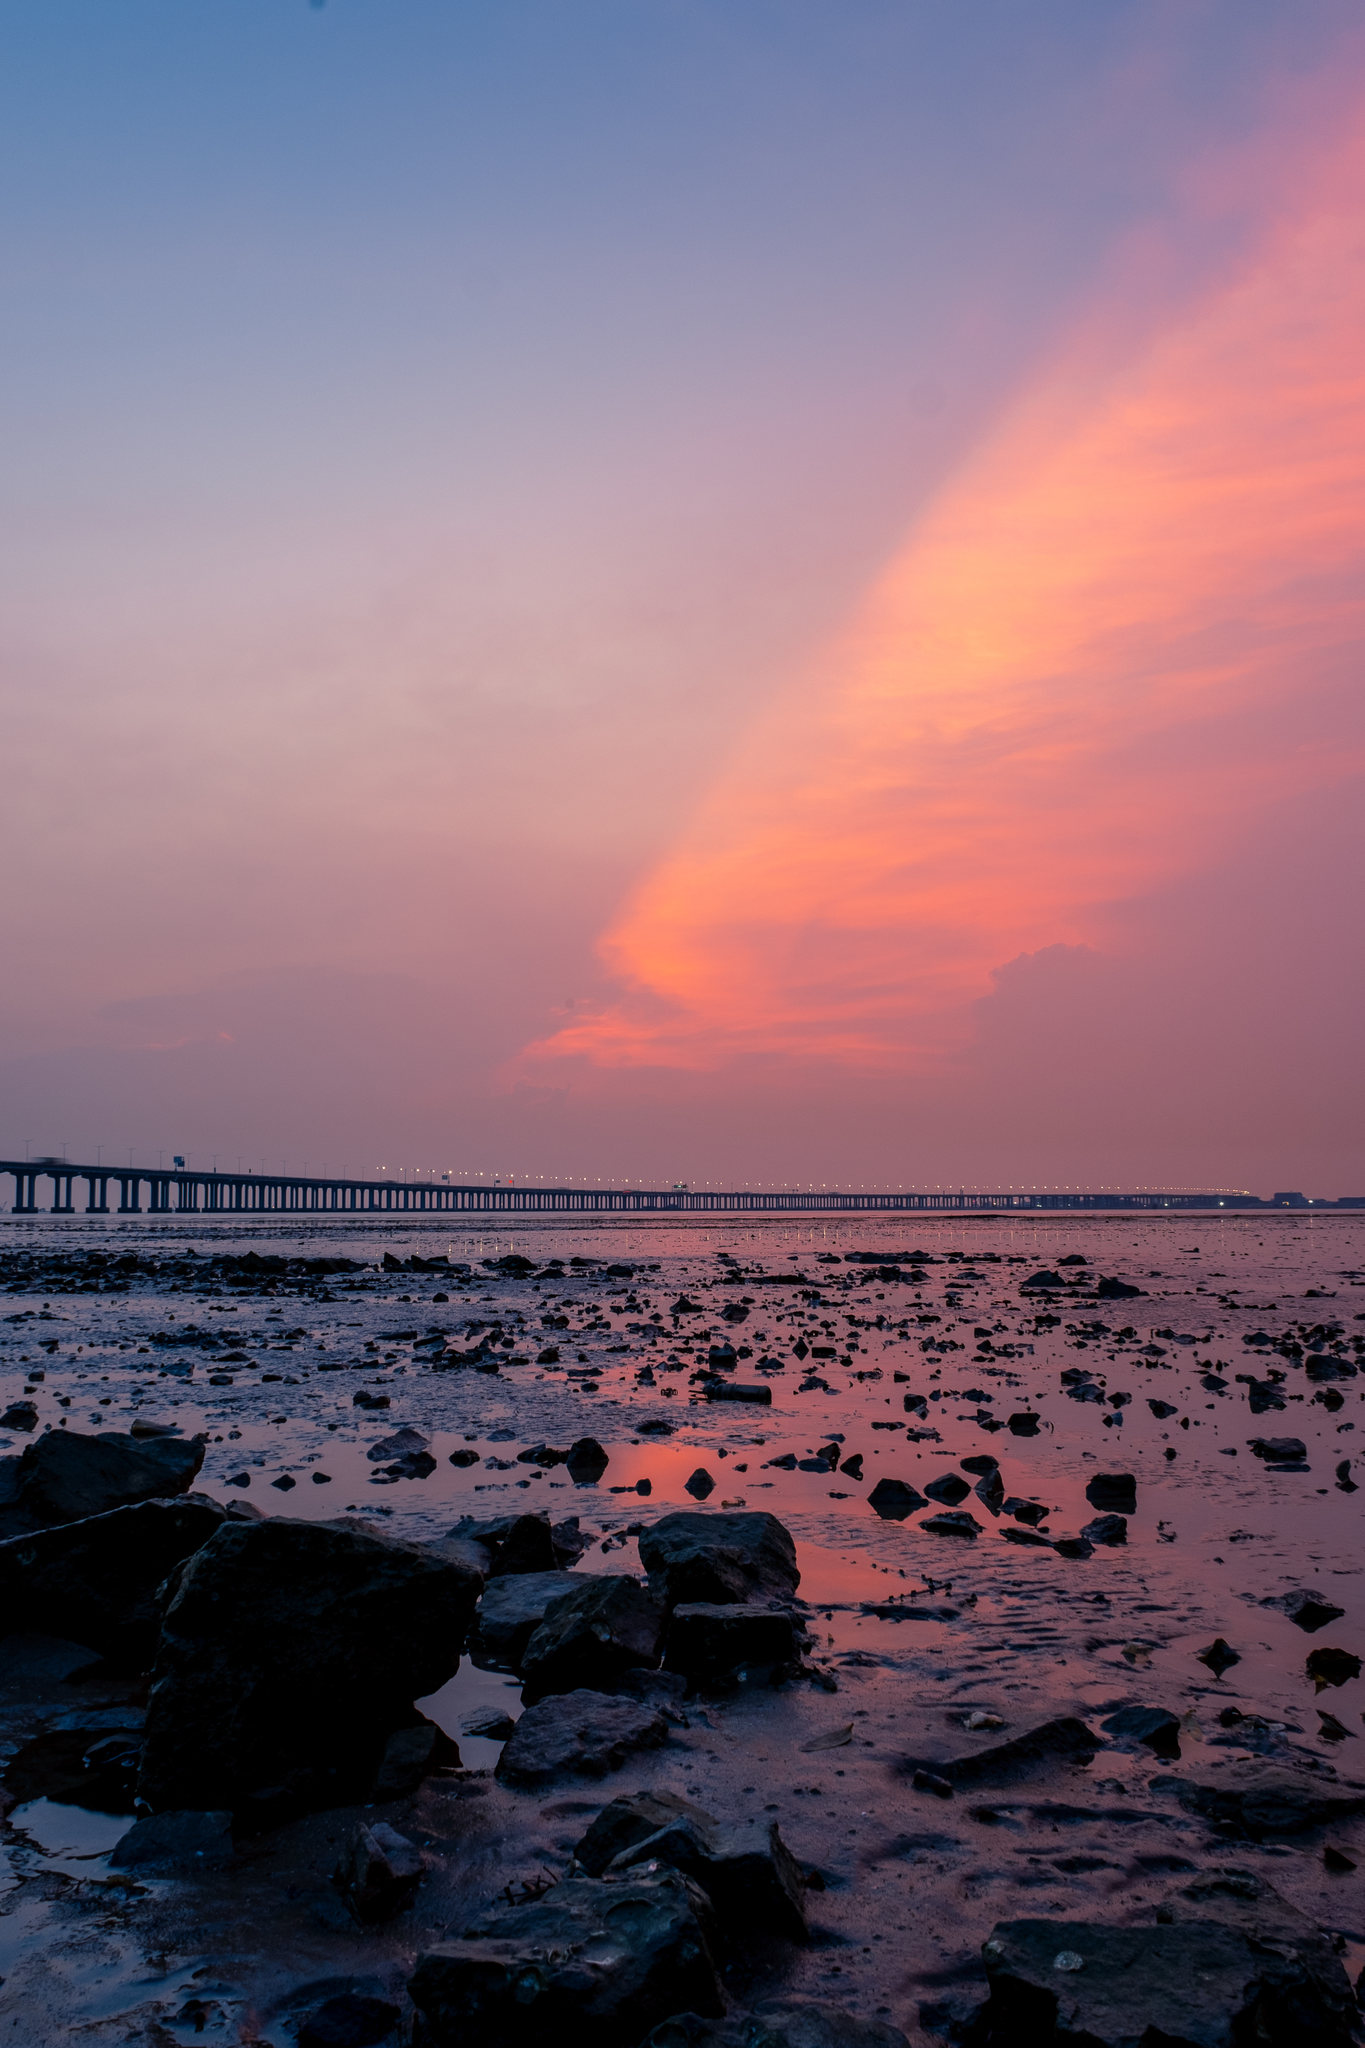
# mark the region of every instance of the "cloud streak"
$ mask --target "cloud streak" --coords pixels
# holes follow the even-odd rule
[[[736,1060],[929,1071],[959,1048],[996,969],[1023,952],[1109,940],[1116,906],[1199,870],[1279,803],[1337,785],[1365,762],[1365,732],[1348,669],[1365,621],[1365,154],[1357,142],[1287,153],[1280,139],[1263,220],[1237,256],[1163,314],[1147,305],[1137,262],[916,528],[834,648],[772,703],[731,755],[677,846],[636,888],[598,948],[617,993],[524,1054],[522,1064],[716,1069]]]

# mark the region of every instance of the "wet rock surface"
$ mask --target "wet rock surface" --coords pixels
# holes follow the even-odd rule
[[[394,1226],[365,1246],[334,1224],[215,1250],[216,1221],[48,1228],[25,1221],[23,1255],[0,1258],[0,1425],[8,1532],[35,1545],[28,1586],[0,1529],[16,1624],[0,1651],[0,1789],[9,1890],[0,1890],[0,2021],[16,2038],[114,2044],[246,2039],[286,2048],[306,2037],[404,2042],[426,2023],[407,1995],[415,1961],[487,1921],[551,1905],[606,1813],[617,1845],[593,1883],[690,1883],[725,2009],[661,2008],[631,2038],[769,2048],[877,2048],[960,2039],[992,1999],[982,1945],[995,1928],[1040,1922],[1064,1954],[1070,1930],[1218,1930],[1307,1973],[1299,2029],[1337,2026],[1331,2002],[1365,1962],[1365,1740],[1355,1442],[1365,1333],[1365,1229],[1349,1220],[1180,1219],[936,1222],[913,1256],[884,1223],[651,1231],[535,1229],[489,1248]],[[221,1743],[264,1673],[323,1658],[320,1680],[269,1734],[275,1773],[234,1810],[206,1785],[139,1819],[147,1683],[165,1614],[222,1528],[319,1528],[341,1516],[461,1577],[464,1623],[444,1633],[427,1612],[401,1629],[402,1680],[375,1706],[395,1643],[322,1598],[311,1624],[263,1582],[232,1610],[209,1743]],[[597,1577],[648,1588],[667,1616],[654,1667],[592,1633],[595,1681],[524,1707],[518,1666],[557,1598]],[[85,1485],[97,1437],[104,1467],[155,1491],[58,1524],[16,1504],[24,1450]],[[1246,1895],[1253,1931],[1225,1917],[1218,1888],[1256,1880],[1280,1895]],[[768,1390],[765,1405],[711,1399],[715,1382]],[[452,1633],[475,1650],[453,1669]],[[1143,1291],[1102,1294],[1097,1275]]]

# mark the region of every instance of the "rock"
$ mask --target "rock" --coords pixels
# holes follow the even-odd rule
[[[744,1383],[720,1381],[706,1383],[704,1390],[707,1401],[741,1402],[756,1405],[772,1405],[772,1387],[762,1383]]]
[[[1005,1497],[1004,1487],[998,1470],[993,1470],[981,1478],[973,1490],[991,1515],[998,1517]]]
[[[1167,1709],[1131,1706],[1113,1713],[1100,1724],[1102,1731],[1119,1743],[1137,1743],[1146,1747],[1163,1760],[1178,1761],[1181,1755],[1179,1742],[1180,1719]]]
[[[386,1437],[377,1440],[367,1448],[366,1457],[369,1462],[381,1463],[387,1459],[400,1457],[407,1453],[422,1452],[429,1449],[429,1440],[414,1428],[404,1427]]]
[[[999,1461],[990,1454],[971,1454],[960,1461],[962,1469],[978,1477],[988,1477],[999,1470]]]
[[[706,1897],[687,1878],[667,1870],[657,1875],[613,1880],[568,1878],[534,1901],[486,1916],[460,1939],[423,1952],[409,1984],[409,1995],[421,2016],[422,2048],[546,2048],[546,2043],[591,2043],[593,2048],[635,2048],[644,2031],[679,2009],[717,2016],[725,2008],[708,1940]]]
[[[191,1874],[199,1870],[224,1866],[233,1856],[230,1812],[169,1811],[140,1818],[118,1842],[110,1856],[111,1866],[117,1869],[164,1871]]]
[[[651,1588],[669,1609],[680,1603],[723,1603],[791,1599],[801,1581],[792,1538],[782,1523],[770,1513],[680,1511],[666,1515],[639,1537],[640,1558],[649,1576]]]
[[[925,1518],[918,1526],[925,1531],[938,1535],[975,1539],[980,1534],[982,1526],[969,1511],[962,1510],[942,1512]]]
[[[1153,1793],[1173,1794],[1185,1810],[1208,1820],[1226,1835],[1254,1840],[1297,1835],[1365,1810],[1365,1794],[1333,1790],[1331,1782],[1262,1772],[1207,1784],[1172,1777],[1153,1780]]]
[[[520,1787],[539,1786],[563,1774],[601,1776],[620,1767],[628,1754],[660,1746],[667,1740],[668,1724],[662,1713],[628,1699],[583,1690],[550,1696],[525,1711],[504,1748],[494,1773],[502,1781]]]
[[[715,1488],[716,1482],[713,1475],[704,1467],[698,1467],[684,1483],[685,1490],[694,1498],[700,1501],[708,1498]]]
[[[390,1919],[410,1905],[426,1868],[420,1853],[408,1839],[386,1823],[362,1824],[351,1839],[332,1877],[353,1917],[363,1924],[375,1924]]]
[[[950,1760],[904,1759],[897,1767],[901,1774],[913,1777],[915,1771],[927,1771],[953,1786],[990,1781],[1009,1781],[1052,1761],[1087,1761],[1103,1746],[1085,1723],[1074,1717],[1061,1717],[1042,1724],[1018,1737]]]
[[[1357,1366],[1346,1358],[1325,1354],[1310,1354],[1305,1358],[1304,1367],[1307,1379],[1315,1383],[1327,1383],[1345,1380],[1356,1377],[1358,1372]]]
[[[800,1643],[797,1620],[790,1608],[760,1603],[681,1603],[670,1617],[664,1663],[666,1669],[684,1674],[694,1684],[712,1683],[739,1674],[770,1679],[799,1665]]]
[[[527,1643],[520,1666],[524,1682],[523,1698],[530,1704],[552,1693],[607,1689],[629,1669],[652,1669],[659,1664],[664,1622],[663,1606],[642,1582],[623,1575],[599,1575],[580,1582],[553,1604]]]
[[[1012,1434],[1019,1437],[1032,1437],[1037,1435],[1039,1430],[1040,1415],[1033,1411],[1021,1411],[1007,1417],[1007,1427]]]
[[[1100,1474],[1091,1478],[1085,1489],[1086,1500],[1098,1510],[1126,1515],[1136,1514],[1136,1478],[1130,1474]]]
[[[204,1444],[172,1438],[143,1439],[112,1432],[92,1437],[54,1429],[26,1447],[17,1463],[12,1502],[7,1515],[19,1526],[49,1526],[78,1521],[143,1501],[185,1494],[204,1462]]]
[[[1059,1538],[1054,1540],[1053,1549],[1058,1556],[1070,1559],[1086,1559],[1093,1555],[1094,1544],[1085,1536]]]
[[[1148,1927],[1040,1919],[998,1923],[982,1948],[991,1992],[971,2037],[982,2044],[1028,2043],[1033,2048],[1085,2043],[1085,2048],[1138,2048],[1138,2044],[1170,2043],[1170,2048],[1222,2048],[1253,2039],[1264,2048],[1347,2047],[1351,1999],[1345,1972],[1325,1942],[1267,1935],[1211,1917]]]
[[[593,1437],[585,1437],[575,1441],[570,1447],[566,1461],[566,1468],[571,1479],[577,1484],[594,1484],[609,1465],[609,1455],[601,1444]]]
[[[1113,1277],[1100,1278],[1095,1290],[1095,1298],[1105,1300],[1127,1299],[1143,1295],[1144,1290],[1135,1285]]]
[[[487,1576],[491,1578],[511,1574],[552,1571],[558,1567],[550,1523],[546,1514],[512,1514],[481,1520],[468,1516],[461,1517],[451,1528],[449,1537],[478,1544],[487,1556]]]
[[[518,1672],[528,1642],[556,1603],[577,1587],[589,1582],[587,1575],[558,1570],[508,1575],[489,1580],[480,1602],[470,1643],[471,1660],[483,1668]]]
[[[1087,1523],[1081,1532],[1083,1540],[1091,1544],[1114,1546],[1127,1543],[1127,1520],[1120,1514],[1104,1514]]]
[[[84,1644],[124,1670],[142,1670],[152,1662],[160,1627],[159,1588],[173,1571],[212,1537],[225,1518],[225,1509],[201,1495],[174,1500],[152,1500],[0,1541],[0,1605],[9,1631],[36,1630]]]
[[[43,1799],[114,1815],[132,1813],[140,1752],[142,1715],[138,1709],[116,1709],[92,1713],[84,1726],[54,1728],[21,1744],[4,1766],[3,1779],[9,1805]]]
[[[1172,1404],[1160,1399],[1149,1398],[1147,1404],[1154,1417],[1159,1420],[1164,1420],[1177,1413],[1176,1407]]]
[[[374,1394],[361,1387],[352,1394],[352,1405],[367,1411],[385,1410],[391,1406],[391,1397],[386,1394]]]
[[[396,1729],[387,1737],[370,1791],[370,1800],[378,1804],[412,1794],[434,1770],[448,1766],[458,1768],[461,1762],[458,1746],[430,1721],[420,1720],[410,1725]]]
[[[1276,1602],[1296,1625],[1306,1633],[1313,1633],[1330,1622],[1342,1617],[1345,1611],[1318,1592],[1300,1589],[1289,1593]]]
[[[802,1874],[772,1820],[750,1820],[725,1828],[702,1809],[674,1795],[645,1793],[614,1800],[597,1818],[575,1850],[576,1863],[593,1875],[617,1875],[651,1862],[681,1872],[699,1885],[714,1905],[720,1938],[732,1947],[740,1947],[755,1933],[776,1934],[798,1942],[806,1939]]]
[[[909,2048],[904,2033],[880,2021],[858,2018],[843,2009],[820,2003],[796,2000],[762,2004],[748,2013],[738,2013],[718,2021],[690,2013],[676,2015],[660,2024],[647,2037],[641,2048]]]
[[[384,1999],[346,1991],[327,1999],[303,2020],[297,2035],[298,2048],[378,2048],[389,2040],[399,2025],[402,2016],[399,2008]]]
[[[165,1614],[148,1709],[147,1739],[138,1793],[154,1811],[188,1807],[225,1809],[266,1822],[280,1815],[338,1804],[365,1794],[392,1730],[411,1724],[413,1699],[437,1690],[455,1671],[479,1589],[478,1577],[420,1547],[380,1535],[351,1520],[320,1524],[277,1520],[225,1524],[188,1562]]]
[[[928,1504],[926,1498],[909,1482],[888,1477],[879,1480],[868,1496],[868,1503],[881,1518],[886,1520],[901,1521]]]
[[[1306,1672],[1318,1692],[1329,1686],[1339,1686],[1358,1678],[1361,1672],[1361,1657],[1338,1648],[1323,1647],[1310,1652],[1306,1660]]]
[[[1222,1637],[1218,1637],[1203,1651],[1196,1653],[1197,1659],[1207,1667],[1216,1678],[1221,1678],[1223,1673],[1241,1661],[1240,1654],[1233,1650]]]
[[[1306,1446],[1303,1440],[1291,1437],[1266,1439],[1259,1438],[1248,1441],[1255,1456],[1272,1465],[1303,1465],[1306,1460]]]
[[[36,1427],[38,1419],[38,1410],[35,1403],[30,1400],[20,1400],[12,1403],[0,1416],[0,1428],[29,1433]]]
[[[464,1724],[463,1731],[466,1736],[503,1743],[509,1738],[516,1725],[514,1718],[504,1710],[488,1709],[476,1715]]]
[[[1060,1274],[1050,1269],[1041,1269],[1020,1283],[1021,1290],[1057,1290],[1066,1284]]]
[[[957,1473],[948,1473],[927,1482],[924,1490],[927,1497],[953,1508],[968,1496],[971,1489],[966,1481]]]

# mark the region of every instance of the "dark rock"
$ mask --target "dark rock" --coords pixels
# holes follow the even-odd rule
[[[19,1459],[12,1500],[6,1516],[18,1527],[49,1526],[81,1520],[144,1501],[186,1493],[203,1462],[204,1445],[176,1438],[144,1438],[115,1433],[88,1436],[54,1429],[26,1447]]]
[[[569,1449],[566,1465],[570,1478],[577,1484],[591,1484],[596,1482],[609,1465],[609,1454],[595,1438],[585,1437],[574,1442]]]
[[[165,1614],[148,1710],[147,1740],[138,1792],[151,1808],[222,1808],[263,1820],[361,1797],[393,1730],[411,1723],[413,1699],[436,1690],[455,1672],[479,1588],[478,1576],[435,1556],[425,1547],[399,1542],[348,1521],[317,1524],[279,1520],[224,1524],[186,1566]]]
[[[989,1454],[971,1454],[960,1461],[963,1470],[980,1477],[987,1477],[999,1470],[999,1461]]]
[[[457,1468],[466,1468],[476,1465],[480,1462],[479,1452],[472,1448],[461,1448],[449,1454],[448,1461],[451,1465]]]
[[[926,1499],[910,1482],[887,1477],[879,1480],[868,1497],[868,1503],[883,1520],[901,1521],[929,1504]]]
[[[1316,1383],[1327,1383],[1345,1380],[1356,1377],[1358,1372],[1357,1366],[1346,1358],[1323,1354],[1309,1354],[1304,1361],[1304,1367],[1307,1378]]]
[[[1335,1791],[1331,1782],[1267,1773],[1259,1769],[1257,1775],[1204,1784],[1174,1777],[1153,1780],[1153,1792],[1173,1794],[1185,1810],[1210,1821],[1221,1833],[1256,1841],[1300,1834],[1365,1810],[1365,1794]]]
[[[132,1813],[141,1746],[141,1714],[135,1709],[93,1715],[88,1726],[50,1730],[22,1743],[4,1766],[3,1783],[14,1804],[43,1799],[114,1815]]]
[[[678,2014],[661,2023],[647,2037],[641,2048],[909,2048],[905,2036],[899,2030],[880,2021],[859,2018],[840,2008],[802,2000],[763,2004],[748,2012],[713,2021],[692,2013]]]
[[[0,1541],[0,1605],[9,1631],[33,1630],[60,1635],[93,1649],[123,1670],[141,1670],[152,1662],[160,1626],[158,1590],[175,1568],[207,1542],[225,1519],[225,1509],[201,1495],[174,1500],[155,1500]]]
[[[1103,1746],[1085,1723],[1074,1717],[1061,1717],[1040,1725],[1025,1734],[951,1760],[906,1759],[897,1766],[902,1775],[913,1775],[916,1770],[928,1770],[953,1786],[991,1781],[1002,1782],[1027,1774],[1038,1767],[1059,1760],[1072,1761],[1087,1760]]]
[[[952,1507],[966,1499],[971,1489],[966,1481],[958,1473],[948,1473],[927,1482],[924,1491],[928,1498]]]
[[[487,1576],[491,1578],[511,1574],[548,1572],[558,1567],[548,1515],[542,1514],[512,1514],[480,1520],[469,1516],[460,1517],[449,1532],[451,1537],[478,1544],[487,1555]]]
[[[1135,1285],[1114,1277],[1107,1277],[1099,1279],[1095,1291],[1095,1298],[1106,1300],[1123,1299],[1141,1296],[1145,1291]]]
[[[367,1460],[372,1463],[382,1463],[387,1459],[400,1458],[409,1453],[424,1452],[429,1449],[429,1440],[418,1431],[409,1427],[404,1427],[386,1437],[376,1440],[366,1451]]]
[[[1223,1673],[1241,1661],[1240,1654],[1232,1649],[1222,1637],[1218,1637],[1204,1650],[1197,1653],[1197,1660],[1204,1664],[1216,1678],[1221,1678]]]
[[[352,1396],[352,1405],[368,1411],[389,1409],[392,1398],[386,1394],[375,1394],[363,1388],[355,1391]]]
[[[476,1715],[464,1725],[463,1732],[468,1736],[503,1743],[509,1738],[517,1724],[510,1714],[500,1709],[491,1709]]]
[[[1021,1289],[1053,1290],[1058,1289],[1066,1284],[1060,1274],[1050,1269],[1041,1269],[1020,1283]]]
[[[553,1693],[606,1690],[629,1669],[656,1667],[659,1662],[664,1623],[663,1606],[643,1583],[623,1575],[600,1575],[581,1581],[555,1602],[528,1642],[521,1661],[525,1700],[530,1703]]]
[[[1013,1526],[1003,1528],[1000,1532],[1003,1539],[1020,1546],[1050,1549],[1054,1547],[1050,1538],[1034,1529]]]
[[[645,1793],[613,1802],[596,1820],[575,1851],[576,1862],[592,1874],[616,1876],[649,1863],[679,1871],[700,1886],[713,1904],[722,1941],[740,1949],[754,1933],[776,1934],[800,1942],[806,1938],[802,1875],[773,1821],[762,1818],[724,1827],[702,1809],[674,1795]]]
[[[370,1791],[370,1800],[378,1804],[412,1794],[432,1772],[443,1767],[459,1767],[461,1761],[457,1745],[432,1723],[422,1720],[395,1730],[387,1737]]]
[[[1053,1548],[1057,1555],[1070,1559],[1086,1559],[1093,1555],[1094,1544],[1085,1536],[1059,1538],[1054,1540]]]
[[[714,1490],[716,1482],[712,1474],[704,1467],[698,1467],[684,1483],[685,1488],[694,1499],[706,1500]]]
[[[991,1995],[970,2038],[983,2047],[1027,2042],[1031,2048],[1085,2043],[1085,2048],[1224,2048],[1253,2039],[1263,2048],[1323,2048],[1350,2040],[1350,1991],[1340,1963],[1323,1940],[1274,1938],[1212,1917],[1149,1927],[1107,1925],[1070,1920],[1024,1920],[997,1924],[983,1948]]]
[[[564,1570],[505,1575],[488,1581],[480,1602],[470,1643],[471,1660],[484,1668],[518,1672],[527,1643],[556,1603],[587,1580],[586,1576]]]
[[[918,1526],[924,1530],[937,1535],[974,1539],[981,1533],[981,1526],[970,1512],[963,1510],[941,1512],[925,1518]]]
[[[1323,1647],[1310,1652],[1306,1661],[1306,1672],[1318,1691],[1330,1686],[1339,1686],[1358,1678],[1361,1672],[1361,1660],[1359,1656],[1337,1648]]]
[[[767,1384],[715,1381],[706,1383],[704,1390],[707,1400],[746,1403],[756,1405],[772,1405],[772,1390]]]
[[[1019,1437],[1032,1437],[1038,1435],[1040,1419],[1038,1412],[1024,1411],[1013,1414],[1007,1418],[1007,1426],[1011,1433]]]
[[[362,1924],[375,1924],[390,1919],[410,1905],[425,1871],[421,1854],[408,1839],[384,1822],[361,1825],[350,1840],[332,1878],[354,1918]]]
[[[681,1673],[694,1683],[709,1684],[742,1671],[751,1676],[774,1675],[791,1670],[800,1661],[797,1619],[789,1608],[757,1603],[687,1603],[676,1606],[670,1618],[664,1663],[668,1670]]]
[[[233,1856],[230,1812],[170,1811],[140,1818],[119,1841],[110,1855],[111,1866],[118,1869],[141,1869],[188,1874],[225,1865]]]
[[[37,1425],[38,1415],[36,1404],[29,1400],[19,1400],[11,1404],[0,1416],[0,1428],[30,1433]]]
[[[998,1517],[1005,1497],[1004,1487],[998,1470],[993,1470],[979,1480],[974,1491],[989,1513]]]
[[[1255,1456],[1272,1465],[1302,1465],[1306,1459],[1306,1446],[1303,1440],[1291,1437],[1266,1439],[1259,1438],[1248,1441]]]
[[[1180,1722],[1176,1715],[1165,1709],[1130,1706],[1114,1713],[1101,1722],[1101,1730],[1119,1743],[1140,1743],[1164,1761],[1178,1761],[1181,1753],[1179,1744]]]
[[[1306,1633],[1313,1633],[1330,1622],[1342,1617],[1345,1610],[1315,1591],[1299,1589],[1291,1592],[1276,1602],[1296,1625]]]
[[[723,1603],[791,1599],[800,1581],[792,1537],[780,1521],[770,1513],[680,1511],[665,1516],[639,1537],[639,1552],[653,1591],[670,1608],[680,1603]]]
[[[667,1739],[669,1725],[661,1713],[630,1700],[586,1690],[550,1696],[523,1713],[496,1766],[496,1777],[514,1786],[540,1786],[563,1774],[601,1776],[620,1767],[630,1753],[661,1746]]]
[[[1120,1514],[1105,1514],[1097,1517],[1085,1525],[1081,1533],[1084,1540],[1092,1544],[1113,1546],[1127,1543],[1127,1520]]]
[[[297,2035],[298,2048],[380,2048],[396,2030],[401,2020],[400,2009],[386,2000],[346,1991],[327,1999],[303,2020]]]
[[[1177,1413],[1176,1407],[1172,1404],[1162,1400],[1149,1398],[1147,1404],[1152,1415],[1158,1419],[1166,1419]]]
[[[1090,1479],[1085,1488],[1086,1498],[1091,1505],[1102,1512],[1113,1512],[1123,1515],[1136,1514],[1136,1480],[1132,1474],[1099,1474]]]
[[[635,2048],[643,2032],[680,2009],[718,2015],[725,2007],[708,1941],[706,1896],[685,1877],[669,1870],[654,1876],[613,1880],[567,1878],[537,1900],[489,1915],[458,1939],[421,1954],[408,1991],[419,2013],[422,2048],[546,2048],[546,2043],[591,2043],[593,2048]]]
[[[1352,1493],[1359,1489],[1350,1476],[1351,1470],[1351,1459],[1344,1459],[1337,1463],[1335,1470],[1335,1485],[1337,1489],[1347,1493]]]

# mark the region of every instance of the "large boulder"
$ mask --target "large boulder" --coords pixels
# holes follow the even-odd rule
[[[720,1603],[791,1600],[800,1582],[793,1540],[784,1525],[771,1513],[678,1511],[665,1516],[639,1537],[639,1552],[653,1590],[669,1609],[681,1603]]]
[[[174,1500],[152,1500],[0,1541],[0,1608],[11,1631],[36,1630],[86,1645],[123,1669],[143,1670],[154,1657],[161,1619],[158,1590],[174,1569],[204,1545],[224,1522],[227,1510],[206,1497],[194,1495]]]
[[[408,1988],[419,2018],[414,2040],[422,2048],[545,2048],[546,2043],[592,2042],[594,2048],[634,2048],[647,2029],[674,2011],[720,2014],[724,2005],[707,1937],[706,1899],[685,1877],[668,1872],[613,1882],[583,1878],[567,1879],[536,1901],[491,1914],[458,1939],[421,1954]]]
[[[665,1620],[663,1607],[646,1586],[627,1576],[601,1575],[583,1580],[553,1606],[527,1643],[522,1659],[523,1697],[530,1704],[550,1694],[586,1689],[606,1691],[629,1670],[657,1668]]]
[[[689,1603],[676,1606],[670,1619],[664,1668],[684,1675],[695,1685],[717,1684],[741,1675],[772,1680],[794,1671],[799,1664],[804,1635],[791,1608],[754,1602],[737,1603]]]
[[[489,1580],[481,1599],[470,1644],[471,1661],[484,1668],[518,1672],[528,1642],[555,1605],[578,1586],[596,1581],[585,1574],[556,1570],[539,1572],[507,1574]]]
[[[668,1723],[662,1713],[640,1702],[587,1690],[549,1696],[523,1712],[497,1763],[496,1777],[517,1787],[538,1787],[564,1775],[601,1776],[620,1767],[631,1753],[661,1746],[668,1738]]]
[[[186,1566],[165,1615],[150,1697],[139,1795],[153,1811],[169,1808],[229,1809],[241,1819],[269,1820],[365,1796],[392,1731],[414,1720],[413,1699],[438,1689],[456,1670],[480,1585],[477,1576],[419,1546],[393,1540],[350,1520],[319,1524],[282,1520],[224,1524]]]
[[[204,1462],[204,1444],[170,1436],[145,1438],[113,1432],[90,1436],[54,1429],[27,1446],[17,1461],[3,1461],[14,1469],[7,1473],[5,1522],[13,1528],[48,1526],[77,1521],[148,1500],[186,1493]]]
[[[461,1517],[448,1533],[452,1539],[479,1546],[487,1561],[484,1568],[488,1577],[526,1573],[540,1573],[562,1567],[568,1560],[558,1556],[548,1516],[542,1513],[524,1513],[481,1519],[468,1516]]]

